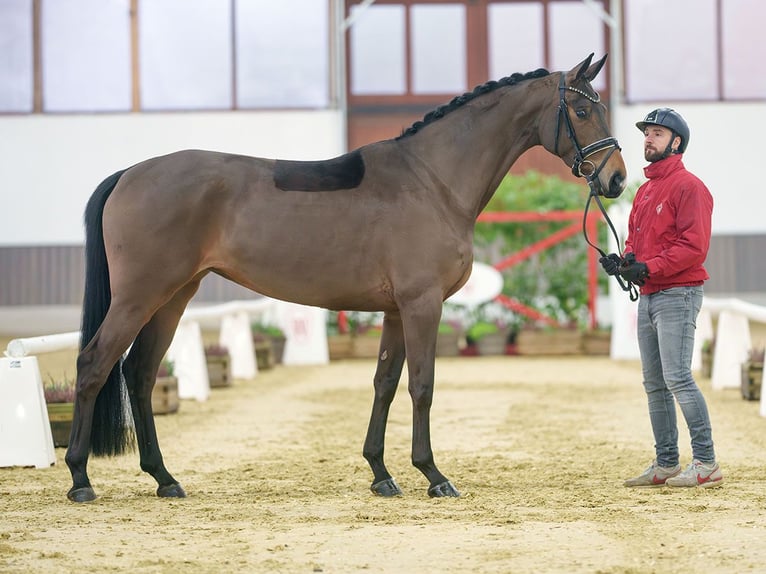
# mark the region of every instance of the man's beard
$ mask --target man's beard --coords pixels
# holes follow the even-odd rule
[[[653,163],[665,158],[664,151],[658,151],[647,149],[645,149],[645,158],[647,162]]]

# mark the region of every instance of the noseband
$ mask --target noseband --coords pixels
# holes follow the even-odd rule
[[[562,117],[564,118],[568,136],[574,148],[575,152],[572,168],[572,173],[577,177],[584,177],[588,183],[590,190],[583,217],[583,234],[586,242],[603,256],[607,256],[606,252],[590,241],[587,232],[586,225],[587,215],[591,200],[595,198],[596,203],[610,229],[619,248],[620,244],[617,233],[596,191],[596,183],[599,174],[615,150],[621,150],[616,138],[610,136],[589,144],[583,148],[579,144],[569,115],[568,106],[565,98],[566,90],[572,91],[586,98],[597,105],[600,101],[598,94],[594,97],[579,89],[565,85],[565,74],[561,72],[559,82],[559,101],[554,152],[558,156],[559,139]],[[614,276],[622,290],[629,293],[631,301],[638,300],[638,291],[631,281],[623,281],[619,274]],[[605,150],[609,150],[597,168],[588,157]]]

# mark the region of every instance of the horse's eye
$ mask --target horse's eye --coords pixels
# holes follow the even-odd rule
[[[586,118],[588,114],[586,109],[579,109],[577,110],[576,111],[576,116],[581,119],[582,119]]]

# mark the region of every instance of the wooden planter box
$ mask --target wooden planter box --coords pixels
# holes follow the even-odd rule
[[[179,410],[180,403],[178,391],[178,379],[174,376],[166,376],[164,377],[157,377],[155,385],[152,394],[152,410],[154,414],[170,414],[175,413]]]
[[[229,387],[232,383],[230,355],[207,355],[206,359],[210,388],[218,388]]]
[[[455,356],[459,356],[459,344],[460,334],[457,332],[441,332],[437,334],[436,349],[436,356],[444,357]]]
[[[586,331],[581,334],[582,352],[587,355],[602,356],[610,356],[611,340],[611,332],[607,331]]]
[[[741,370],[741,391],[742,397],[746,400],[760,400],[763,375],[763,363],[748,362],[742,363]]]
[[[283,362],[284,351],[286,342],[286,336],[277,337],[273,336],[270,338],[272,346],[273,359],[275,364],[282,364]]]
[[[482,336],[476,340],[475,344],[479,356],[491,356],[506,355],[508,337],[509,333],[506,329],[495,333],[489,333]]]
[[[352,336],[352,356],[355,358],[375,358],[377,359],[380,348],[380,333],[376,333],[376,335],[366,335]]]
[[[341,334],[337,335],[328,335],[328,350],[330,360],[341,360],[351,358],[353,355],[353,341],[350,334]]]
[[[265,370],[272,369],[275,364],[272,342],[269,338],[265,340],[261,340],[254,342],[254,351],[258,370]]]
[[[55,447],[67,447],[72,427],[74,407],[74,403],[48,403],[46,406],[54,444]]]
[[[518,354],[522,355],[570,355],[582,353],[582,337],[579,331],[572,329],[560,329],[556,330],[524,330],[520,331],[517,337]]]

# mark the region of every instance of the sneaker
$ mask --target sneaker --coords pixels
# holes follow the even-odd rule
[[[650,466],[640,475],[629,479],[624,482],[624,487],[660,487],[664,485],[668,479],[677,475],[681,472],[681,468],[679,464],[672,467],[660,467],[655,459]]]
[[[698,486],[704,488],[715,487],[721,485],[723,481],[723,475],[717,463],[703,463],[696,459],[686,467],[683,472],[674,477],[667,480],[667,485],[674,487],[694,487]]]

